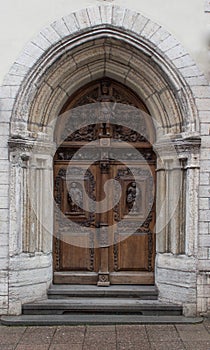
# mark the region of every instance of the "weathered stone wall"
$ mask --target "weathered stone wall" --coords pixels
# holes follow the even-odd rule
[[[51,254],[44,254],[38,253],[32,254],[29,258],[28,254],[23,253],[16,256],[11,257],[10,261],[9,272],[9,307],[8,312],[11,314],[20,314],[23,301],[28,302],[41,299],[46,298],[46,293],[49,287],[52,280],[52,261]]]
[[[8,285],[9,247],[9,183],[9,171],[8,148],[8,144],[7,144],[9,136],[10,121],[7,117],[7,112],[2,112],[1,110],[0,115],[1,122],[0,133],[0,196],[0,246],[0,264],[1,268],[0,275],[0,313],[7,313],[8,309]],[[7,98],[9,94],[3,94],[3,88],[2,90],[1,96]],[[11,114],[11,110],[9,113]]]
[[[78,11],[79,9],[102,4],[114,4],[123,7],[127,7],[137,12],[141,13],[146,17],[150,18],[153,22],[158,23],[175,36],[179,42],[183,45],[193,58],[201,69],[207,74],[209,73],[208,53],[207,55],[208,46],[209,26],[208,28],[209,18],[209,13],[205,13],[204,10],[209,8],[209,0],[178,0],[169,3],[169,0],[130,0],[127,2],[124,0],[81,0],[77,1],[69,0],[45,0],[45,3],[41,0],[31,3],[26,0],[13,2],[9,1],[2,4],[0,27],[1,57],[0,76],[0,85],[5,75],[26,43],[42,28],[72,12]]]
[[[175,144],[186,182],[186,187],[182,197],[185,204],[185,231],[183,244],[178,246],[180,239],[179,214],[174,215],[173,222],[177,228],[173,233],[173,225],[167,225],[157,238],[156,280],[160,293],[160,298],[184,304],[185,315],[193,315],[207,312],[209,305],[210,242],[209,238],[210,220],[209,193],[210,189],[209,140],[209,125],[210,98],[208,84],[190,56],[177,40],[162,27],[141,15],[132,11],[115,6],[102,6],[85,9],[65,17],[46,28],[27,45],[10,70],[1,89],[1,101],[0,119],[1,123],[0,166],[0,192],[2,196],[0,212],[2,244],[0,250],[0,255],[2,270],[0,274],[0,301],[1,313],[19,314],[21,309],[21,303],[44,297],[52,277],[52,236],[44,233],[35,220],[27,199],[27,185],[29,171],[34,169],[38,182],[48,171],[48,179],[52,180],[50,154],[48,148],[42,146],[50,141],[47,137],[47,126],[50,118],[55,118],[62,106],[71,94],[89,81],[102,77],[105,71],[106,75],[120,81],[134,89],[145,102],[153,117],[161,124],[162,134],[174,135]],[[159,134],[156,148],[163,154],[173,171],[173,161],[167,153],[167,147]],[[49,197],[43,205],[41,198],[37,198],[37,202],[49,211],[49,221],[52,220],[52,204]],[[161,188],[161,168],[157,186]],[[46,178],[42,182],[43,190],[47,183]],[[28,188],[36,188],[37,182],[33,183]],[[31,144],[35,145],[35,153],[31,151]],[[9,156],[7,144],[10,138]],[[201,152],[199,151],[200,141],[201,136]],[[45,237],[44,241],[39,237]]]

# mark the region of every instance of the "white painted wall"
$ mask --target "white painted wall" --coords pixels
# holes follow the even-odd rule
[[[0,77],[0,85],[3,78],[21,51],[25,44],[43,28],[64,15],[81,8],[103,3],[106,1],[100,0],[31,0],[0,0],[1,9],[0,14],[0,36],[1,54]],[[209,74],[208,42],[210,42],[210,13],[205,13],[205,0],[178,0],[174,1],[166,0],[114,0],[105,2],[109,3],[113,3],[140,12],[147,17],[163,26],[177,38],[191,55],[204,73],[208,76]]]

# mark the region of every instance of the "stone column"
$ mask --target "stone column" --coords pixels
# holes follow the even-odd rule
[[[52,183],[53,145],[46,142],[18,139],[11,139],[9,143],[10,149],[11,172],[10,203],[10,240],[9,244],[10,250],[9,275],[9,296],[10,314],[21,314],[21,304],[45,297],[48,288],[52,280],[52,251],[53,229],[53,192]]]
[[[166,194],[166,174],[165,169],[163,163],[159,157],[157,160],[157,167],[156,171],[157,177],[157,186],[156,195],[158,200],[156,202],[156,226],[157,242],[156,246],[157,252],[163,253],[167,251],[167,241],[166,224],[165,226],[166,218],[166,200],[165,202]]]
[[[198,224],[198,217],[196,217],[198,212],[198,197],[197,192],[199,181],[198,161],[199,161],[198,153],[199,149],[199,139],[195,138],[185,140],[181,139],[164,142],[158,142],[155,147],[158,153],[157,170],[157,220],[156,224],[157,238],[157,252],[162,253],[183,254],[192,255],[196,244],[195,232]]]
[[[180,163],[174,146],[169,141],[155,146],[158,154],[157,167],[156,171],[157,173],[157,189],[156,212],[157,252],[160,253],[169,253],[178,254],[179,252],[178,246],[179,238],[179,229],[180,221],[179,223],[180,215],[180,196],[182,196]]]
[[[10,254],[13,255],[23,252],[27,253],[44,252],[51,252],[52,248],[51,242],[53,238],[49,235],[53,233],[53,209],[52,164],[53,160],[50,151],[52,151],[50,145],[35,143],[33,141],[13,140],[10,144],[11,174],[10,209]]]
[[[196,284],[197,264],[198,214],[198,195],[199,173],[199,155],[200,139],[195,135],[188,137],[184,135],[177,135],[177,139],[159,141],[156,146],[157,152],[159,157],[157,165],[157,230],[161,231],[157,235],[156,276],[156,282],[159,289],[159,293],[160,299],[167,301],[179,303],[183,305],[184,314],[190,316],[196,315]],[[161,205],[163,209],[159,210]],[[161,204],[166,201],[164,205]]]
[[[53,190],[52,181],[53,177],[52,168],[52,164],[53,160],[51,155],[47,154],[33,153],[33,154],[29,163],[29,173],[30,183],[28,191],[29,191],[29,201],[28,205],[30,205],[30,226],[31,230],[30,237],[29,252],[40,252],[47,253],[52,252],[53,223]]]
[[[30,152],[31,146],[25,147],[21,142],[15,141],[14,143],[10,142],[10,165],[11,163],[10,184],[10,233],[9,246],[10,256],[14,255],[19,254],[23,251],[23,241],[25,246],[29,245],[28,244],[28,240],[26,234],[28,230],[28,220],[29,216],[28,207],[28,189],[27,191],[28,183],[28,163],[30,156]]]
[[[198,225],[198,197],[199,175],[199,160],[200,138],[190,138],[185,140],[185,142],[177,141],[176,143],[176,147],[179,157],[182,162],[184,175],[183,178],[183,186],[185,189],[185,196],[182,197],[182,207],[185,207],[185,223],[183,229],[185,232],[185,240],[182,236],[182,243],[184,239],[185,248],[184,253],[188,256],[197,256]]]

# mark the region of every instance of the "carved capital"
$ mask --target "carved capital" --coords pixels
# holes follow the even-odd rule
[[[201,140],[200,136],[196,135],[194,136],[190,136],[185,138],[179,139],[179,138],[174,140],[173,143],[176,149],[178,154],[183,154],[181,153],[187,154],[191,153],[195,154],[198,153],[201,145]]]
[[[166,138],[159,141],[154,145],[154,149],[159,157],[158,160],[158,165],[157,170],[163,170],[161,169],[168,170],[173,169],[177,167],[176,164],[181,161],[180,168],[185,162],[185,167],[199,168],[199,152],[201,143],[201,139],[198,134],[194,134],[188,135],[180,134],[175,136],[177,138]],[[169,166],[166,165],[169,164]]]
[[[180,140],[178,139],[174,141],[175,146],[178,157],[181,160],[185,160],[185,168],[199,168],[199,155],[201,143],[201,139],[198,135],[196,136],[191,136],[184,138]]]
[[[31,151],[33,147],[33,143],[29,141],[29,142],[25,140],[19,139],[10,139],[8,143],[9,145],[10,156],[10,160],[13,165],[17,165],[21,167],[26,167],[31,155]]]
[[[36,140],[33,138],[19,138],[11,137],[8,143],[10,151],[11,152],[31,154],[39,154],[50,155],[54,156],[56,149],[56,143],[52,142],[53,143]]]

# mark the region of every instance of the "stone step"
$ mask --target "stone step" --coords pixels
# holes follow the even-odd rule
[[[54,315],[52,318],[52,315],[32,315],[10,316],[2,316],[1,320],[1,324],[7,326],[46,326],[69,325],[101,325],[124,324],[184,324],[194,324],[203,322],[203,318],[189,318],[182,316],[153,316],[129,315],[117,315],[109,314],[105,315],[91,314],[79,314],[75,315]]]
[[[48,299],[43,301],[25,304],[23,306],[22,310],[23,314],[28,315],[57,315],[76,314],[78,313],[83,314],[87,313],[100,314],[115,314],[122,315],[131,314],[152,316],[165,315],[182,315],[182,307],[178,305],[170,304],[166,304],[156,300],[142,300],[135,298],[101,298],[83,298],[73,297],[75,298],[61,299]]]
[[[157,287],[152,285],[151,286],[131,285],[133,286],[125,285],[118,285],[106,287],[100,287],[93,285],[52,285],[48,291],[48,299],[64,299],[76,297],[92,298],[93,297],[114,297],[119,298],[117,297],[128,298],[138,298],[144,300],[156,300],[158,297],[158,291]]]

